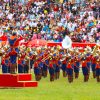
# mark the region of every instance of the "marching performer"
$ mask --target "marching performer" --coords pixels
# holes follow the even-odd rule
[[[84,82],[87,82],[89,78],[89,70],[87,66],[87,62],[85,57],[83,57],[81,62],[82,66],[82,70],[84,77]]]
[[[91,59],[92,57],[91,61],[91,65],[93,74],[93,78],[97,77],[96,76],[96,67],[97,59],[100,57],[98,57],[100,54],[100,45],[98,44],[97,43],[94,47],[94,50],[93,48]]]
[[[88,54],[86,54],[87,66],[89,70],[89,75],[90,73],[91,61],[91,56],[92,58],[91,54],[86,53]]]
[[[57,78],[56,74],[57,76],[56,71],[57,62],[56,64],[57,58],[56,60],[56,55],[55,53],[52,57],[54,70],[55,73],[54,76],[56,80]]]
[[[19,56],[18,61],[18,73],[23,73],[23,70],[24,66],[23,66],[21,58]]]
[[[39,66],[40,78],[41,79],[42,78],[43,70],[43,62],[40,60],[42,60],[42,56],[39,55],[38,62],[39,62],[38,66]]]
[[[2,58],[2,63],[1,61],[2,67],[2,73],[7,73],[7,68],[5,66],[5,55],[3,55]]]
[[[41,79],[40,76],[39,63],[37,58],[34,63],[34,68],[35,80],[38,81]]]
[[[79,76],[80,62],[80,59],[78,57],[77,59],[76,57],[74,66],[75,78],[77,79]]]
[[[54,73],[55,75],[54,71],[53,60],[54,59],[50,58],[49,63],[49,71],[50,77],[50,81],[54,81]]]
[[[72,46],[72,41],[70,37],[70,34],[67,34],[63,40],[62,42],[62,46],[64,49],[64,55],[67,56],[65,55],[69,52],[67,52]],[[65,62],[69,59],[65,59],[62,63],[63,76],[66,77],[66,69],[67,71],[66,67],[67,68],[66,66],[67,62]]]
[[[38,55],[33,53],[31,54],[30,55],[30,67],[32,68],[33,65],[36,58],[36,55]]]
[[[9,58],[9,54],[4,54],[2,58],[2,73],[10,73],[10,69],[9,64],[10,66]]]
[[[10,54],[10,58],[11,66],[10,65],[11,69],[11,71],[10,69],[11,73],[15,73],[15,70],[17,66],[17,54],[19,51],[18,47],[19,45],[19,41],[23,39],[23,37],[19,36],[21,37],[18,37],[16,32],[13,32],[13,33],[8,40],[10,45],[10,51],[9,49]]]
[[[29,69],[30,65],[30,57],[27,55],[25,55],[24,63],[25,63],[24,69],[24,73],[29,73],[30,67]]]
[[[2,57],[3,53],[1,47],[0,50],[0,67],[1,69],[2,61]]]
[[[91,60],[91,67],[93,75],[93,78],[97,77],[96,76],[96,58],[97,60],[96,56],[92,55]]]
[[[59,79],[60,73],[61,62],[58,56],[56,56],[55,66],[56,64],[55,69],[55,79]]]
[[[66,67],[67,61],[66,60],[66,56],[65,54],[65,58],[62,62],[62,65],[63,77],[66,77],[67,73],[66,75]]]
[[[69,84],[70,83],[73,82],[73,66],[72,65],[73,63],[70,58],[69,60],[66,67],[67,67],[68,79]]]
[[[46,52],[43,56],[42,63],[43,61],[43,76],[44,78],[47,77],[48,69],[49,60],[48,57],[49,56]]]
[[[25,59],[25,71],[26,73],[31,72],[31,70],[35,60],[35,55],[33,53],[31,48],[29,46],[26,50],[25,56],[26,54]]]
[[[17,65],[17,60],[16,56],[17,58],[17,53],[13,47],[12,49],[9,53],[10,59],[10,73],[15,74],[16,73]]]
[[[99,57],[96,62],[96,74],[97,82],[100,82],[100,57]]]

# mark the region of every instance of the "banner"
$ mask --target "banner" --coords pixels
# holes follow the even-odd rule
[[[79,43],[75,42],[77,43],[73,42],[72,45],[72,47],[84,47],[88,46],[93,47],[97,44],[95,43]],[[56,43],[54,42],[51,42],[47,43],[47,46],[58,46],[56,45],[62,46],[62,43],[60,42]]]

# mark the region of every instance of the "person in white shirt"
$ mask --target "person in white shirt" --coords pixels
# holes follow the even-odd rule
[[[13,14],[11,13],[9,13],[7,17],[7,18],[11,20],[13,18]]]
[[[61,23],[65,23],[64,22],[66,19],[64,15],[63,16],[61,19]]]
[[[88,18],[88,21],[94,20],[94,17],[91,13]]]
[[[61,27],[63,25],[62,22],[59,21],[57,24],[57,26]]]
[[[97,27],[95,26],[93,26],[91,30],[92,35],[95,31],[96,34],[97,30]]]
[[[32,27],[37,27],[37,22],[34,20],[32,21],[28,24]]]

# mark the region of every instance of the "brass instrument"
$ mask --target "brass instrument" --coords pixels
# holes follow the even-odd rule
[[[55,55],[55,53],[58,54],[58,51],[54,51],[56,52],[51,53],[41,60],[43,62],[48,59],[50,58],[48,57],[52,57],[54,53]]]
[[[61,62],[65,60],[67,55],[65,55],[61,58],[63,59],[60,59]]]
[[[98,49],[99,49],[100,45],[96,44],[96,45],[93,50],[92,54],[95,55],[96,54]]]
[[[2,56],[3,55],[1,49],[0,52],[0,56]]]

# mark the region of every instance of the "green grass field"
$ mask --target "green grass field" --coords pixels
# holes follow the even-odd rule
[[[39,86],[36,88],[28,88],[6,89],[0,89],[0,100],[100,100],[100,83],[97,83],[95,79],[93,79],[91,75],[89,82],[85,83],[83,81],[83,77],[81,73],[79,79],[75,80],[74,81],[74,82],[70,84],[69,82],[68,84],[67,78],[63,78],[62,75],[61,75],[59,80],[55,80],[54,82],[50,82],[49,79],[49,77],[44,79],[44,78],[39,82]]]

